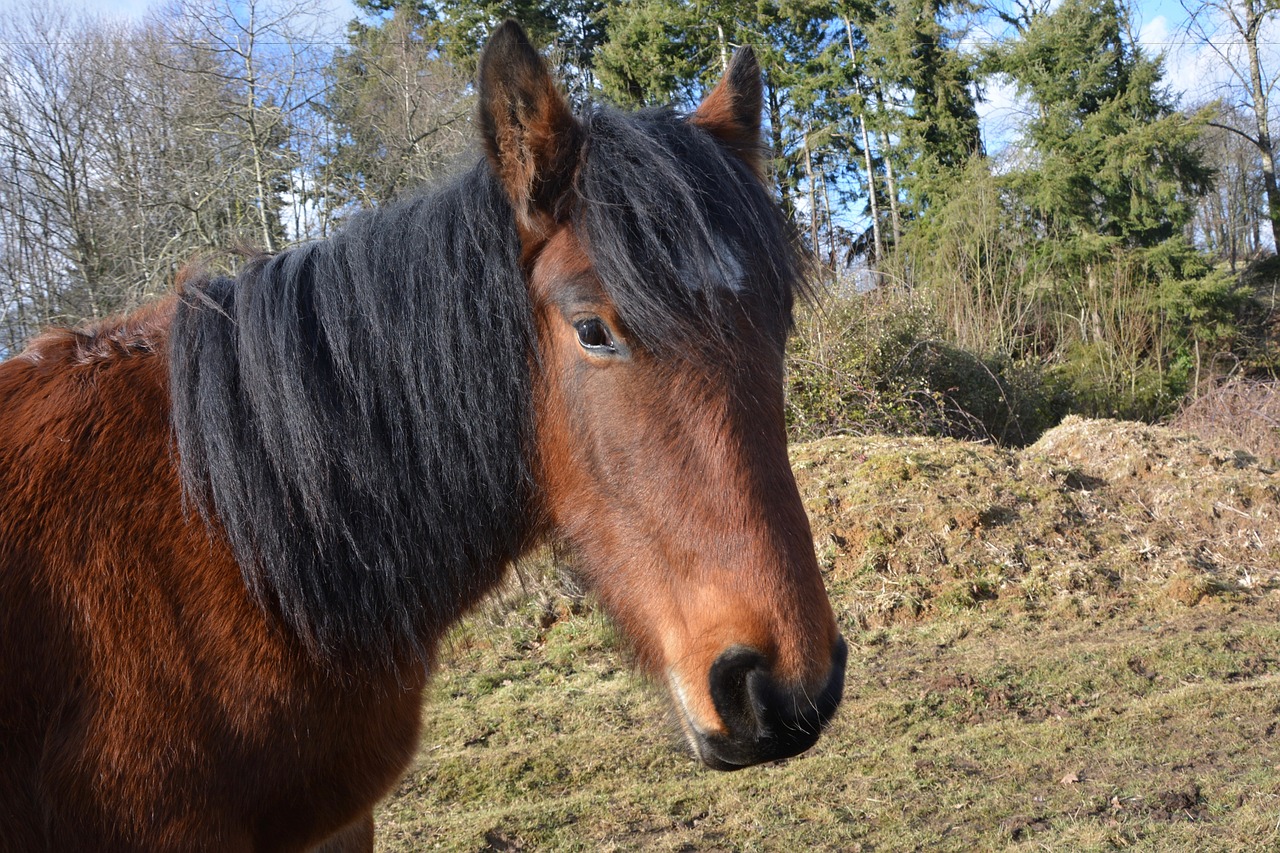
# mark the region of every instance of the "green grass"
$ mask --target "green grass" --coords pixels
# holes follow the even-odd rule
[[[530,589],[484,609],[455,631],[430,692],[419,757],[378,814],[379,849],[388,850],[1234,850],[1280,849],[1280,590],[1270,580],[1280,521],[1280,477],[1259,469],[1248,483],[1229,465],[1216,485],[1204,475],[1140,478],[1150,519],[1144,527],[1121,474],[1080,471],[1065,477],[1061,457],[1034,471],[1035,447],[1017,459],[956,443],[911,443],[896,466],[886,446],[823,445],[798,451],[801,484],[814,519],[819,554],[851,651],[843,707],[816,748],[796,759],[728,774],[701,769],[687,754],[661,691],[633,673],[625,646],[601,616],[556,588],[554,572],[538,566]],[[1187,542],[1163,541],[1175,533],[1218,535],[1163,488],[1180,479],[1209,508],[1228,491],[1250,495],[1261,545],[1210,544],[1219,560],[1186,564]],[[923,505],[894,525],[865,506],[903,500]],[[1256,555],[1248,586],[1237,583],[1241,562]],[[1088,515],[1084,531],[1063,522],[1073,511]],[[931,563],[926,538],[949,559]],[[914,483],[935,494],[936,506],[912,490]],[[1237,524],[1238,514],[1219,511],[1223,523]]]

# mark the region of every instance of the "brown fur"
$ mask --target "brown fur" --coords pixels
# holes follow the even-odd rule
[[[643,664],[663,681],[679,675],[701,728],[710,732],[722,729],[703,675],[723,649],[739,643],[763,651],[778,679],[793,685],[821,684],[828,673],[837,630],[816,563],[809,526],[789,464],[783,427],[781,353],[745,322],[738,330],[741,363],[704,365],[689,360],[673,372],[640,351],[626,361],[586,368],[571,324],[575,314],[597,314],[616,330],[624,328],[598,284],[593,285],[587,257],[569,228],[556,233],[539,257],[531,278],[545,377],[539,383],[539,470],[554,527],[589,555],[589,578],[636,647]],[[609,473],[582,463],[585,458],[610,460]],[[565,281],[576,283],[572,302],[562,292]],[[636,494],[634,483],[646,483],[650,490]]]
[[[716,136],[726,145],[739,154],[761,180],[765,179],[765,153],[761,138],[761,114],[759,106],[762,96],[762,85],[757,62],[751,48],[745,47],[735,52],[724,77],[704,100],[689,120]]]
[[[478,116],[479,129],[490,160],[512,200],[525,248],[535,251],[563,217],[558,202],[571,182],[581,145],[583,130],[523,33],[500,29],[489,43],[481,65],[479,85],[498,108],[481,111]]]
[[[422,675],[404,672],[405,682],[364,683],[358,674],[320,672],[290,639],[273,630],[248,595],[232,557],[193,516],[185,513],[170,448],[164,336],[173,303],[168,300],[138,314],[82,331],[49,333],[35,340],[23,356],[0,365],[0,404],[5,428],[0,443],[0,651],[8,660],[0,673],[0,850],[194,850],[305,849],[368,812],[394,781],[414,750]]]

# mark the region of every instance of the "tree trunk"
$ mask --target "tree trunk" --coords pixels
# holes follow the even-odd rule
[[[807,191],[807,198],[809,206],[811,249],[816,257],[819,251],[819,233],[818,214],[816,202],[816,190],[811,149],[809,143],[809,135],[807,126],[803,138],[804,157]]]
[[[1275,171],[1274,148],[1269,129],[1269,91],[1263,84],[1258,49],[1258,38],[1266,6],[1253,0],[1247,0],[1245,7],[1245,39],[1249,62],[1250,84],[1257,130],[1257,143],[1262,163],[1264,189],[1268,205],[1268,216],[1271,226],[1274,249],[1280,253],[1280,192]]]
[[[257,199],[258,218],[264,250],[272,254],[278,250],[270,219],[270,208],[274,196],[264,162],[265,133],[259,126],[257,75],[254,57],[256,34],[256,5],[249,4],[249,25],[246,29],[247,49],[243,55],[245,78],[247,84],[246,99],[246,116],[249,132],[249,146],[251,150]]]
[[[892,161],[890,140],[887,131],[882,130],[880,134],[881,148],[881,155],[885,166],[886,192],[889,202],[891,229],[895,246],[900,243],[902,231],[895,174]],[[876,91],[878,107],[882,110],[884,106],[883,95]]]
[[[887,132],[881,131],[883,143],[882,148],[882,155],[885,165],[887,195],[889,200],[891,228],[894,245],[898,245],[901,239],[902,229],[898,201],[895,173],[889,151],[889,140]]]
[[[776,88],[772,83],[770,74],[766,70],[764,77],[770,121],[770,138],[775,176],[779,190],[781,206],[788,217],[793,217],[796,212],[786,183],[785,176],[779,173],[785,151],[782,136],[782,109]]]
[[[879,263],[884,256],[884,249],[881,235],[879,206],[877,197],[871,144],[864,110],[858,116],[861,132],[867,182],[867,189],[873,236],[873,263]],[[862,95],[861,85],[857,75],[856,58],[852,27],[849,18],[844,18],[846,30],[850,60],[854,68],[855,91],[861,99]]]

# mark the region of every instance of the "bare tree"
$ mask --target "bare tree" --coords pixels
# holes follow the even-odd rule
[[[112,25],[35,3],[0,22],[0,324],[0,357],[43,325],[91,319],[126,308],[168,287],[176,270],[196,256],[254,243],[274,249],[282,240],[281,211],[292,202],[301,140],[290,137],[292,115],[315,121],[308,104],[319,95],[324,80],[299,58],[321,48],[322,39],[285,31],[281,18],[222,19],[218,45],[254,44],[238,53],[209,46],[214,39],[174,38],[175,32],[189,36],[202,19],[212,28],[216,22],[177,6],[144,24]]]
[[[1256,146],[1245,137],[1253,118],[1220,103],[1212,126],[1206,128],[1203,138],[1203,150],[1207,161],[1213,165],[1216,177],[1212,188],[1197,200],[1192,236],[1209,251],[1230,263],[1232,271],[1236,269],[1239,262],[1256,255],[1262,245],[1261,224],[1268,219],[1266,207],[1261,160]]]
[[[1224,95],[1225,102],[1253,117],[1252,127],[1248,130],[1226,123],[1216,123],[1217,127],[1240,136],[1253,146],[1261,159],[1263,187],[1267,201],[1273,246],[1280,251],[1280,185],[1277,181],[1274,142],[1270,125],[1271,100],[1277,84],[1277,69],[1267,67],[1267,58],[1260,49],[1269,42],[1266,33],[1279,7],[1275,0],[1203,0],[1197,3],[1181,0],[1189,16],[1188,28],[1214,51],[1233,81]]]
[[[292,199],[296,175],[303,165],[294,131],[322,94],[321,72],[327,57],[324,46],[331,37],[324,11],[318,0],[221,0],[211,3],[179,3],[166,17],[167,38],[181,51],[171,70],[189,79],[208,78],[221,84],[215,101],[203,106],[199,130],[235,139],[235,147],[252,179],[252,195],[246,199],[245,212],[253,218],[258,243],[267,251],[276,251],[286,239],[280,212]]]
[[[8,347],[38,326],[51,320],[98,316],[117,307],[104,289],[106,274],[99,210],[100,196],[94,192],[94,180],[102,165],[95,149],[95,116],[105,103],[104,82],[97,69],[106,41],[78,27],[64,12],[32,5],[0,23],[0,245],[3,249],[4,299],[9,340],[0,345]]]

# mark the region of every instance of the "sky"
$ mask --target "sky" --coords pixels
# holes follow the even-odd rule
[[[127,19],[134,19],[142,17],[151,5],[156,5],[154,0],[68,0],[69,4],[83,7],[106,16]]]
[[[82,9],[104,17],[126,21],[141,20],[150,9],[162,6],[166,0],[0,0],[0,15],[30,2],[50,2],[70,8]],[[344,24],[354,16],[354,7],[351,0],[326,0],[333,16],[339,23]]]

